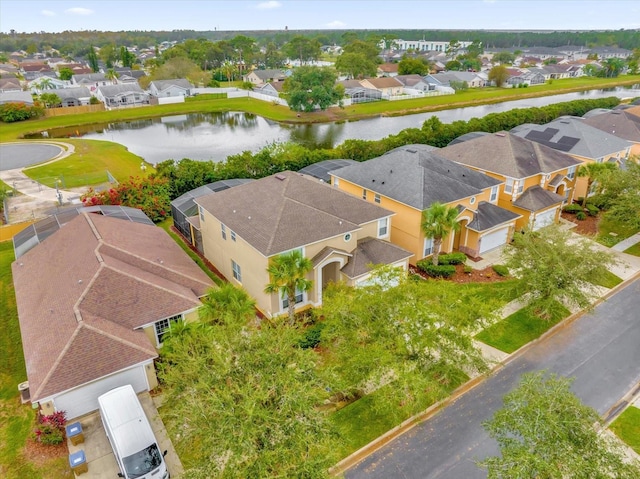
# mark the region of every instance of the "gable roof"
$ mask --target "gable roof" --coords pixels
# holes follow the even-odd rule
[[[75,83],[93,83],[106,80],[106,77],[104,73],[91,73],[87,74],[75,74],[71,77]]]
[[[187,90],[188,90],[194,87],[188,80],[184,79],[173,79],[169,80],[154,80],[149,84],[155,86],[157,90],[161,91],[175,86]]]
[[[362,225],[394,214],[374,204],[362,200],[312,178],[291,171],[287,171],[213,194],[200,197],[193,200],[246,241],[263,255],[268,257],[299,247],[360,229]]]
[[[420,83],[427,84],[423,77],[417,74],[408,74],[406,75],[399,75],[393,78],[400,82],[404,85],[409,87],[414,86]]]
[[[125,84],[121,84],[100,86],[99,85],[98,90],[105,97],[112,97],[120,95],[124,95],[134,93],[138,93],[143,94],[145,93],[140,86],[136,83],[129,83]]]
[[[472,221],[468,223],[467,228],[475,231],[482,232],[490,229],[499,225],[509,223],[522,216],[518,214],[485,201],[480,201],[478,205],[477,209],[474,213]]]
[[[373,86],[378,89],[385,88],[401,87],[404,85],[393,77],[381,77],[379,78],[368,78],[364,80]]]
[[[212,282],[166,233],[158,227],[83,212],[37,246],[27,252],[12,264],[12,269],[27,372],[32,400],[36,401],[154,358],[158,355],[143,331],[134,329],[197,307]]]
[[[544,125],[524,124],[514,128],[510,131],[516,135],[567,153],[594,159],[622,151],[630,147],[630,142],[588,125],[582,117],[563,116]]]
[[[254,70],[249,73],[253,73],[256,76],[263,81],[267,81],[272,79],[279,80],[283,80],[287,78],[287,76],[284,70],[274,69],[268,69],[264,70]]]
[[[549,173],[581,164],[578,160],[565,153],[507,132],[499,132],[494,134],[483,135],[454,145],[450,145],[437,151],[439,155],[461,164],[513,178],[524,178],[536,175]]]
[[[591,116],[585,119],[584,123],[597,129],[635,143],[640,143],[640,116],[636,115],[628,110],[634,110],[634,108],[623,110],[612,110],[596,115]]]
[[[84,86],[78,87],[64,88],[56,90],[56,95],[63,101],[70,99],[78,99],[88,98],[92,96],[88,88]]]
[[[342,168],[331,174],[337,177],[346,180],[422,211],[435,202],[449,203],[478,194],[484,189],[500,184],[502,181],[458,164],[439,155],[434,147],[416,144],[396,148],[379,157],[355,165]]]
[[[341,268],[341,272],[350,278],[353,279],[368,273],[371,271],[371,265],[388,264],[393,264],[406,259],[410,258],[413,254],[389,242],[375,238],[368,237],[363,239],[358,240],[356,248],[351,252],[349,260],[345,266]]]

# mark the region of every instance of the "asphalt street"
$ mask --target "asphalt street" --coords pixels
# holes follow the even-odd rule
[[[536,370],[547,370],[563,376],[575,378],[572,389],[582,401],[603,415],[611,408],[640,381],[640,279],[636,279],[596,308],[514,358],[500,370],[433,417],[408,431],[365,459],[345,474],[348,479],[374,478],[457,479],[486,478],[486,472],[475,465],[476,460],[498,453],[497,444],[483,431],[482,422],[489,419],[502,405],[502,397],[515,386],[523,373]]]
[[[51,144],[24,143],[22,144],[6,144],[0,145],[0,170],[2,171],[25,167],[43,162],[55,157],[64,150],[59,146]]]

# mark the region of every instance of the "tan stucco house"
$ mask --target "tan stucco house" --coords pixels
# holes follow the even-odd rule
[[[561,207],[564,203],[571,203],[574,195],[577,169],[582,162],[565,153],[506,132],[476,136],[466,140],[464,135],[438,151],[440,155],[462,165],[467,166],[497,179],[504,183],[498,196],[498,205],[521,215],[515,224],[519,230],[529,226],[535,230],[558,220]]]
[[[515,224],[520,215],[498,206],[498,196],[502,181],[458,164],[439,155],[434,147],[419,144],[399,147],[377,158],[330,172],[333,186],[396,213],[391,228],[391,242],[411,252],[410,263],[414,263],[433,254],[433,239],[425,237],[421,228],[422,212],[427,209],[436,201],[458,209],[459,231],[443,239],[442,252],[461,251],[472,257],[476,257],[509,241],[515,229]]]
[[[350,285],[357,285],[370,279],[372,265],[387,264],[406,269],[410,253],[389,242],[393,212],[340,191],[317,179],[288,171],[194,199],[199,208],[199,220],[204,256],[232,283],[243,287],[256,301],[258,309],[268,317],[286,314],[288,302],[278,294],[267,294],[263,291],[270,280],[267,270],[271,258],[297,249],[313,262],[313,269],[306,278],[313,281],[313,289],[296,297],[297,310],[321,305],[323,290],[329,282],[344,282]]]
[[[140,223],[140,214],[129,216],[125,210],[116,212],[116,216],[82,212],[72,216],[49,217],[33,227],[34,235],[24,242],[28,229],[13,239],[18,259],[11,265],[28,380],[29,400],[45,414],[63,410],[72,419],[98,409],[97,397],[110,389],[130,383],[137,392],[154,389],[157,384],[154,362],[164,335],[175,321],[196,319],[200,299],[213,284],[209,278],[162,229],[148,221]],[[55,223],[64,225],[46,237],[37,235]],[[135,216],[138,220],[126,221]]]

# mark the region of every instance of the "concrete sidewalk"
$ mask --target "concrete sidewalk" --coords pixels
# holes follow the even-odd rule
[[[636,234],[618,243],[611,248],[612,250],[622,252],[634,245],[640,242],[640,233],[636,233]]]

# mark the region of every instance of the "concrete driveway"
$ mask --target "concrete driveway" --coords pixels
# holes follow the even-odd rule
[[[77,419],[83,428],[84,442],[75,446],[68,441],[69,454],[82,450],[84,451],[88,467],[88,472],[81,475],[82,479],[114,479],[120,471],[104,429],[99,412],[97,411]],[[152,398],[148,392],[139,393],[138,397],[148,418],[160,447],[161,451],[167,450],[165,460],[172,479],[181,477],[183,468],[156,408]]]

